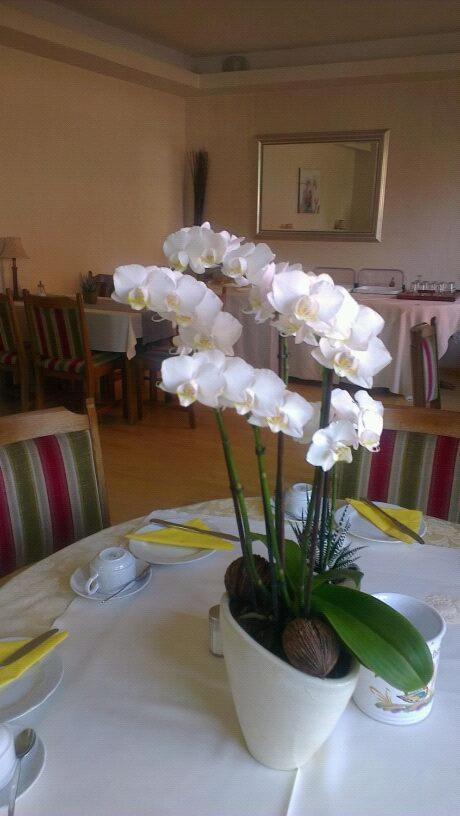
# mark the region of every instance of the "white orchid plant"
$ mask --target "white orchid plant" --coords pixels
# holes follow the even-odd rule
[[[183,228],[168,237],[163,247],[169,266],[120,266],[114,271],[114,298],[138,310],[148,309],[175,325],[174,352],[163,362],[160,388],[177,396],[183,407],[198,402],[214,410],[221,438],[243,555],[230,573],[248,610],[270,617],[283,645],[282,631],[292,622],[318,616],[329,623],[344,647],[396,687],[410,691],[427,684],[432,672],[431,656],[425,642],[408,621],[376,598],[335,583],[345,577],[343,569],[315,574],[314,567],[318,550],[332,534],[335,486],[334,475],[336,463],[352,461],[353,451],[362,446],[371,452],[378,450],[383,424],[383,406],[367,393],[375,375],[392,360],[379,336],[385,321],[372,309],[357,303],[348,291],[325,274],[316,275],[297,264],[275,263],[275,255],[265,243],[256,245],[225,231],[215,232],[207,222],[200,227]],[[236,285],[248,290],[247,310],[259,324],[268,320],[279,334],[279,372],[255,368],[233,353],[242,332],[241,322],[224,310],[221,298],[198,277],[216,267]],[[229,409],[246,418],[253,430],[266,529],[264,535],[252,533],[243,488],[238,476],[224,419]],[[285,435],[306,446],[306,460],[315,467],[312,495],[298,542],[285,536],[283,465]],[[288,338],[305,345],[322,368],[322,402],[313,404],[288,388]],[[265,465],[264,428],[278,435],[274,511]],[[332,387],[334,375],[362,388],[353,397],[344,389]],[[262,539],[267,547],[268,563],[253,553],[253,541]]]

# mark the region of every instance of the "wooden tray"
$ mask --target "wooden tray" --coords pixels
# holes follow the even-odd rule
[[[408,300],[427,301],[450,302],[454,302],[460,297],[460,292],[444,294],[439,294],[429,291],[422,291],[418,292],[405,292],[399,293],[396,297],[399,299]]]

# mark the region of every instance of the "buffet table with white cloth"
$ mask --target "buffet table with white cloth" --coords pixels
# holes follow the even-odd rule
[[[369,545],[361,557],[365,590],[403,592],[435,603],[445,614],[448,624],[442,648],[433,712],[418,725],[403,727],[385,725],[368,718],[351,702],[329,740],[307,765],[297,771],[273,771],[257,763],[246,750],[236,718],[223,660],[210,654],[208,646],[208,609],[221,597],[225,567],[238,553],[219,551],[202,560],[178,566],[153,567],[152,582],[140,593],[103,604],[74,596],[69,586],[70,575],[105,547],[126,542],[125,534],[139,526],[139,519],[106,530],[66,548],[21,573],[0,588],[0,636],[37,634],[53,622],[70,635],[59,648],[64,664],[64,679],[53,695],[37,709],[14,723],[15,730],[32,725],[46,746],[46,765],[36,784],[17,802],[16,816],[260,816],[435,816],[453,816],[458,806],[458,737],[460,726],[460,579],[460,526],[428,518],[427,545]],[[158,512],[158,516],[176,521],[199,516],[213,529],[236,532],[229,500]],[[259,500],[249,500],[253,529],[263,529]]]
[[[392,392],[409,397],[412,393],[410,353],[410,328],[418,323],[430,321],[433,316],[437,319],[438,353],[439,359],[446,353],[450,338],[460,331],[460,298],[455,302],[447,302],[400,300],[393,296],[354,294],[354,298],[361,304],[369,306],[380,314],[386,323],[380,336],[392,356],[392,362],[374,377],[374,387],[388,388]],[[278,369],[278,333],[268,323],[256,324],[252,315],[242,313],[247,303],[247,291],[228,285],[225,296],[225,309],[240,320],[244,327],[242,336],[235,347],[235,353],[256,367]],[[302,344],[296,345],[291,337],[289,343],[290,354],[289,363],[290,376],[306,380],[321,380],[321,370],[310,354],[311,348]],[[460,369],[460,344],[457,364]]]

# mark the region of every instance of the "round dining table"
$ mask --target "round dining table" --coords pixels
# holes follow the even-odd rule
[[[454,816],[459,807],[458,740],[460,721],[460,525],[428,518],[424,545],[369,543],[361,553],[360,568],[364,571],[363,588],[367,591],[401,592],[429,601],[443,614],[448,626],[442,645],[433,709],[429,717],[416,725],[395,727],[372,720],[351,701],[330,738],[307,765],[295,771],[275,771],[257,763],[248,753],[237,720],[227,680],[224,660],[209,651],[208,610],[222,596],[224,569],[239,552],[211,551],[206,558],[178,565],[152,566],[152,579],[141,592],[104,603],[75,596],[68,583],[74,570],[87,564],[103,547],[127,544],[127,535],[143,523],[139,518],[105,530],[60,551],[14,576],[0,588],[0,636],[34,636],[54,624],[70,634],[58,648],[65,668],[61,684],[43,704],[14,722],[15,731],[31,725],[46,746],[46,766],[35,784],[17,803],[16,816],[307,816]],[[229,499],[155,512],[158,517],[178,521],[199,517],[215,531],[236,532]],[[259,500],[249,499],[252,530],[262,532],[263,522]]]

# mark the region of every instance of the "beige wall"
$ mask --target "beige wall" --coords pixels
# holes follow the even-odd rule
[[[382,243],[270,241],[280,260],[301,261],[308,267],[323,265],[402,267],[409,281],[419,273],[428,278],[460,279],[459,217],[460,213],[460,109],[458,103],[460,87],[459,80],[320,88],[313,90],[289,90],[251,94],[211,96],[188,102],[188,147],[208,149],[210,165],[209,187],[205,216],[220,228],[225,227],[251,239],[255,232],[257,169],[255,134],[331,130],[390,128],[389,160]]]
[[[178,97],[17,51],[0,47],[0,235],[20,236],[31,260],[19,262],[21,284],[34,290],[40,277],[49,292],[74,292],[80,273],[91,269],[96,273],[111,272],[116,265],[125,262],[163,262],[161,247],[165,235],[181,225],[185,127],[185,102]]]

